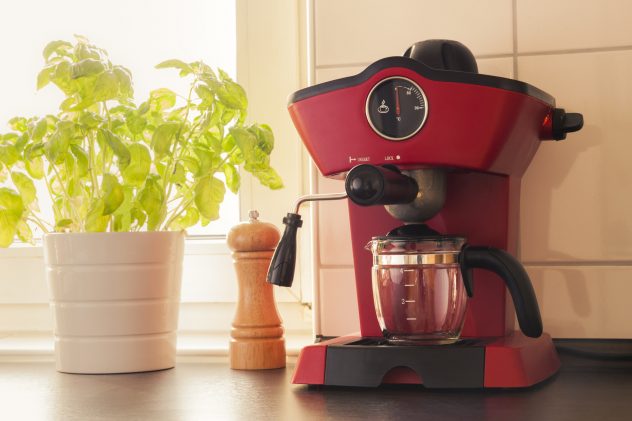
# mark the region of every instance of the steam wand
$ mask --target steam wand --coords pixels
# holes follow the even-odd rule
[[[267,275],[267,281],[272,284],[287,287],[291,287],[293,280],[295,270],[296,254],[296,237],[298,228],[302,226],[303,222],[299,213],[299,208],[303,203],[311,201],[324,201],[346,199],[348,196],[346,192],[344,193],[322,194],[308,195],[302,196],[297,200],[294,213],[289,213],[283,218],[283,222],[286,226],[282,237],[273,255]]]
[[[415,199],[419,191],[418,183],[412,178],[401,173],[396,167],[386,166],[380,167],[367,164],[360,164],[350,170],[345,179],[345,193],[307,195],[300,197],[297,201],[294,213],[288,213],[282,222],[287,226],[272,258],[267,277],[268,282],[275,285],[288,287],[292,285],[296,259],[296,239],[297,231],[302,225],[301,217],[298,212],[301,205],[309,201],[319,201],[336,200],[348,198],[358,205],[363,206],[397,204],[409,203]]]

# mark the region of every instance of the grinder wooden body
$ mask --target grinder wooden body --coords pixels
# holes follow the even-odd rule
[[[250,222],[238,224],[228,232],[227,243],[232,253],[239,289],[236,313],[232,325],[230,347],[230,368],[249,370],[281,368],[286,366],[285,341],[283,335],[284,330],[275,304],[272,284],[266,283],[266,275],[272,255],[280,237],[278,230],[274,225],[256,220],[259,214],[255,211],[250,211]]]

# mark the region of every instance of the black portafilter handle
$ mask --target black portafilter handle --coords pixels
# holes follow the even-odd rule
[[[379,205],[402,204],[411,202],[416,198],[419,189],[416,181],[412,178],[400,173],[396,167],[376,166],[368,164],[360,164],[351,169],[348,173],[345,180],[345,189],[348,196],[353,202],[361,206]]]
[[[267,282],[278,286],[291,287],[293,282],[295,269],[297,244],[296,243],[297,231],[303,224],[301,217],[298,213],[287,213],[286,217],[283,218],[283,222],[286,226],[281,239],[274,252],[267,274]]]
[[[543,330],[541,317],[537,300],[531,281],[526,271],[520,262],[510,254],[504,250],[491,247],[473,246],[465,245],[460,254],[460,265],[464,283],[468,292],[468,296],[472,296],[472,290],[471,269],[476,268],[489,270],[497,274],[505,283],[511,295],[520,327],[523,333],[530,337],[536,338],[541,336]]]

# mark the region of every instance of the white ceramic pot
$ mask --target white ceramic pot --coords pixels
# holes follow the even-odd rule
[[[44,257],[54,319],[56,366],[58,371],[72,373],[120,373],[158,370],[174,367],[184,241],[184,232],[124,232],[120,233],[53,233],[44,236]]]

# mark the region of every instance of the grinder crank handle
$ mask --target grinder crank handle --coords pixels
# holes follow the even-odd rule
[[[500,276],[504,281],[511,294],[519,324],[522,331],[526,336],[537,338],[542,334],[543,327],[537,299],[529,277],[521,263],[510,254],[503,250],[491,247],[472,246],[466,245],[462,250],[459,257],[463,279],[470,297],[472,292],[471,274],[470,269],[479,268],[489,270]]]

